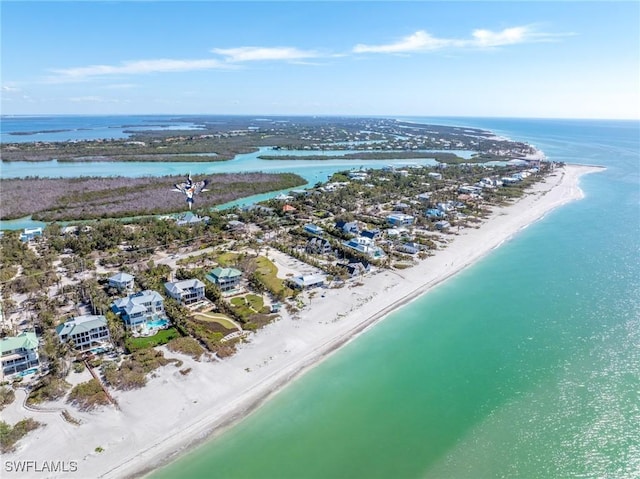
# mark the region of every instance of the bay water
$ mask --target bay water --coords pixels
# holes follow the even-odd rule
[[[484,127],[502,135],[536,144],[552,160],[607,166],[607,171],[584,176],[580,184],[587,197],[556,209],[475,264],[396,312],[298,379],[227,432],[151,475],[152,479],[217,477],[222,478],[631,478],[640,477],[640,151],[638,122],[498,119],[438,119],[437,123]],[[416,118],[427,123],[436,119]]]

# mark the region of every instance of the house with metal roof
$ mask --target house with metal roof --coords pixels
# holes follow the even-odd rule
[[[360,236],[361,237],[352,238],[351,240],[343,242],[343,245],[346,247],[367,255],[369,258],[378,259],[385,257],[385,253],[379,246],[375,245],[375,242],[371,239],[366,237]]]
[[[400,213],[389,214],[386,218],[388,223],[393,226],[407,226],[413,224],[415,218],[411,215]]]
[[[35,237],[44,235],[43,234],[43,228],[41,227],[37,227],[33,228],[25,228],[21,234],[20,235],[20,240],[24,242],[32,241]]]
[[[225,292],[233,290],[238,287],[242,277],[242,272],[234,268],[226,268],[218,267],[206,274],[205,279],[216,285],[221,291]]]
[[[175,299],[184,305],[192,304],[205,298],[205,286],[203,282],[196,278],[192,278],[174,282],[165,282],[165,289],[168,295]]]
[[[132,290],[134,286],[134,276],[124,272],[120,272],[108,278],[108,285],[117,289],[120,291],[128,290]]]
[[[291,278],[287,282],[295,289],[305,290],[314,288],[324,286],[325,282],[325,276],[317,274],[311,275],[302,275]]]
[[[114,301],[111,308],[113,312],[119,315],[125,324],[125,328],[137,331],[145,329],[160,329],[159,326],[166,327],[168,322],[164,308],[164,299],[158,292],[151,290],[145,290]]]
[[[39,363],[38,348],[39,340],[34,332],[23,332],[16,336],[7,337],[0,339],[0,344],[1,378],[3,379],[33,368],[39,368]]]
[[[110,337],[107,320],[103,315],[84,315],[75,317],[69,319],[55,328],[61,342],[65,343],[71,341],[75,350],[83,352],[98,347],[104,347],[110,343]]]

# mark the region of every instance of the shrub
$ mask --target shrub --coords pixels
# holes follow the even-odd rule
[[[18,422],[12,427],[7,423],[3,421],[0,421],[0,452],[5,453],[11,452],[15,450],[15,444],[30,431],[42,426],[43,424],[36,421],[30,418]]]
[[[109,400],[100,383],[95,379],[91,379],[90,381],[78,384],[71,391],[67,400],[67,402],[74,404],[81,410],[85,411],[94,409],[98,406],[109,404]]]
[[[167,343],[167,348],[172,351],[181,353],[186,354],[193,357],[194,359],[198,360],[204,352],[204,350],[200,344],[194,339],[190,337],[179,337],[181,338],[176,338]]]
[[[4,407],[10,404],[15,400],[15,394],[12,388],[4,386],[0,388],[0,410],[4,409]]]

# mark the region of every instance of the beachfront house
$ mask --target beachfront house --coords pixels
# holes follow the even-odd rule
[[[317,274],[311,275],[302,275],[291,278],[288,281],[289,285],[294,289],[305,290],[324,286],[325,282],[325,277],[321,275]]]
[[[206,274],[205,279],[214,284],[223,292],[231,291],[239,287],[242,276],[242,272],[234,268],[226,268],[218,267]]]
[[[119,290],[119,291],[132,290],[134,287],[134,276],[124,272],[120,272],[108,278],[108,285]]]
[[[350,277],[354,277],[360,275],[362,275],[370,271],[370,264],[365,261],[361,261],[353,260],[348,263],[338,263],[337,266],[345,269],[347,273]]]
[[[175,282],[165,282],[165,289],[168,294],[183,305],[191,304],[204,299],[205,297],[205,286],[203,282],[195,278],[187,279]]]
[[[384,257],[385,255],[384,251],[379,247],[375,245],[374,241],[372,239],[360,236],[362,237],[353,238],[350,240],[342,243],[344,246],[364,254],[373,259],[379,259]]]
[[[409,254],[414,255],[421,251],[422,247],[420,244],[412,242],[409,242],[398,245],[395,250],[405,253]]]
[[[62,343],[72,342],[74,350],[82,352],[97,348],[103,348],[110,347],[110,337],[107,320],[104,315],[83,315],[81,316],[73,317],[69,319],[55,328],[57,334]]]
[[[401,213],[393,213],[386,217],[388,223],[393,226],[407,226],[413,224],[415,218],[413,216]]]
[[[125,298],[120,298],[113,302],[111,308],[114,313],[120,316],[124,323],[126,328],[130,330],[137,331],[156,329],[162,329],[168,325],[168,320],[164,308],[164,300],[158,292],[151,290],[146,290],[130,295]]]
[[[1,379],[7,378],[24,371],[39,367],[38,344],[38,338],[34,332],[23,332],[16,336],[9,336],[1,339],[0,342]]]
[[[442,220],[435,223],[436,230],[437,229],[441,231],[447,231],[451,226],[449,222],[444,220]]]

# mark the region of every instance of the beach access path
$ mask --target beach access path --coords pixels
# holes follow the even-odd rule
[[[357,280],[361,285],[323,290],[324,296],[305,296],[304,305],[295,318],[284,312],[282,318],[260,330],[230,358],[215,362],[199,361],[164,349],[165,356],[180,358],[184,364],[178,368],[170,364],[153,373],[146,387],[133,391],[112,393],[121,408],[107,407],[91,412],[70,411],[82,422],[77,426],[66,422],[58,415],[39,414],[29,410],[11,411],[10,417],[32,417],[46,424],[21,440],[16,451],[3,457],[3,461],[31,460],[36,461],[77,461],[77,471],[55,477],[109,478],[138,477],[172,460],[240,420],[297,376],[314,365],[401,306],[414,299],[479,259],[558,206],[584,197],[578,182],[582,175],[603,170],[599,167],[566,165],[532,188],[522,199],[511,205],[495,209],[480,228],[468,228],[450,236],[454,241],[414,267],[400,271],[378,270]],[[44,478],[51,474],[3,472],[3,478]],[[292,262],[288,274],[299,273]],[[178,369],[192,368],[186,377]],[[55,403],[46,406],[69,407]],[[277,256],[276,264],[286,260]],[[9,408],[22,407],[14,402]]]

